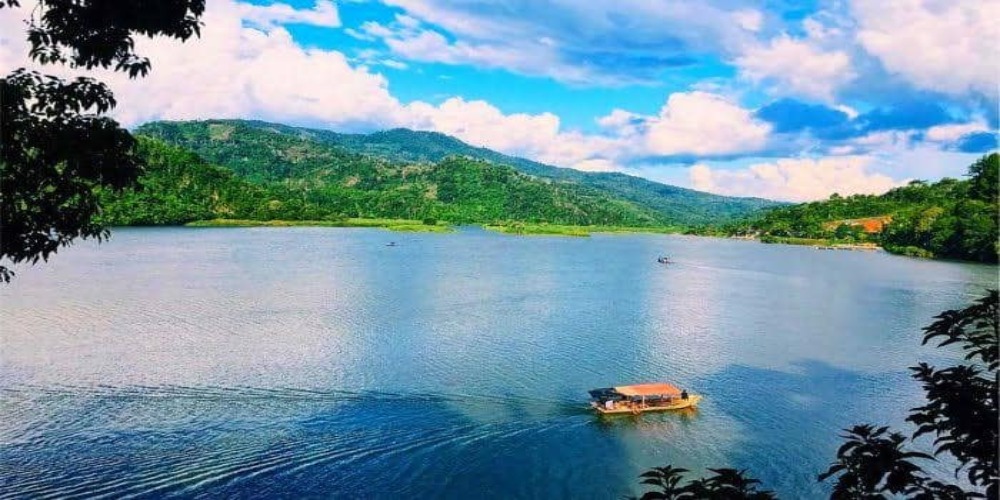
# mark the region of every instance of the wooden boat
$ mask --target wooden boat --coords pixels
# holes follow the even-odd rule
[[[657,262],[663,264],[670,264],[671,262],[668,257],[662,256],[660,257],[658,257]]]
[[[601,414],[639,414],[644,412],[677,410],[696,407],[702,396],[688,393],[671,384],[665,383],[649,383],[597,389],[589,391],[592,398],[591,407]]]

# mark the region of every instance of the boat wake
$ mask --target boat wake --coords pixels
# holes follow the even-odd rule
[[[542,435],[566,432],[593,420],[581,402],[484,394],[413,393],[292,388],[151,386],[23,386],[0,389],[0,400],[5,416],[0,426],[0,461],[4,486],[0,498],[115,498],[204,495],[257,496],[281,484],[272,494],[287,495],[291,484],[332,495],[355,495],[350,489],[364,483],[391,484],[394,474],[418,474],[440,455],[456,458],[484,446],[506,448],[505,443],[538,441]]]

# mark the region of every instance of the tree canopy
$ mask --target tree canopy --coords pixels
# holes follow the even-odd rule
[[[124,191],[121,196],[109,196],[108,212],[115,215],[111,223],[126,225],[158,220],[173,223],[191,222],[176,215],[202,213],[208,205],[216,207],[211,218],[310,220],[353,217],[377,218],[432,219],[456,223],[504,223],[510,221],[580,225],[665,226],[665,217],[649,208],[613,196],[601,190],[568,182],[558,182],[527,175],[508,166],[455,154],[433,162],[403,162],[370,155],[357,154],[308,135],[269,129],[238,121],[213,121],[209,122],[155,123],[139,127],[136,134],[147,138],[150,166],[140,182],[143,193]],[[208,178],[197,173],[222,168],[235,174],[235,181],[248,185],[245,190],[213,189],[213,201],[191,198],[192,186],[209,187]],[[268,193],[265,202],[257,198],[260,192]]]
[[[250,141],[286,144],[281,138],[296,138],[309,143],[309,149],[332,146],[344,152],[367,157],[389,164],[419,164],[438,163],[448,158],[457,157],[481,160],[499,166],[505,166],[552,184],[580,191],[599,193],[605,197],[628,203],[671,225],[681,226],[732,221],[758,212],[763,208],[785,204],[761,199],[726,197],[663,184],[620,173],[604,172],[585,172],[568,168],[559,168],[469,145],[453,137],[434,132],[395,129],[367,134],[346,134],[258,121],[236,120],[209,120],[182,122],[153,122],[138,128],[140,132],[192,150],[212,163],[228,167],[239,173],[265,159],[267,155],[236,157],[231,154],[237,147],[246,151]],[[293,156],[281,160],[285,166]],[[224,141],[222,131],[230,131]],[[274,137],[260,137],[261,132]]]
[[[170,225],[208,219],[287,220],[336,220],[355,217],[440,220],[455,223],[503,223],[509,221],[540,222],[580,225],[604,224],[645,226],[657,222],[655,215],[625,202],[575,186],[546,182],[520,173],[511,168],[462,157],[450,157],[432,164],[399,164],[347,153],[338,148],[284,136],[241,137],[231,136],[215,150],[214,158],[233,167],[213,166],[192,151],[138,134],[138,153],[147,166],[135,189],[101,191],[101,203],[104,208],[99,222],[111,225]]]
[[[967,180],[946,178],[934,183],[915,181],[881,195],[854,195],[845,197],[835,194],[826,200],[770,209],[759,216],[723,226],[718,232],[731,235],[750,234],[759,236],[763,242],[783,238],[831,239],[849,242],[869,242],[879,244],[889,251],[902,254],[997,263],[1000,250],[998,246],[998,170],[1000,155],[993,153],[983,157],[968,167]],[[859,219],[877,218],[888,222],[881,231],[867,233],[862,230]]]
[[[117,105],[112,92],[106,85],[88,76],[68,80],[21,68],[0,79],[0,213],[0,258],[14,263],[42,261],[77,238],[105,238],[109,233],[99,222],[99,190],[120,190],[135,183],[143,166],[130,133],[104,115]],[[74,69],[104,68],[126,73],[130,77],[145,76],[151,69],[150,61],[134,51],[135,35],[173,37],[184,41],[199,34],[199,18],[206,8],[203,0],[39,0],[26,21],[30,60],[42,65],[58,64]],[[13,273],[6,265],[0,265],[0,280],[9,281]],[[19,0],[0,0],[0,8],[19,8]]]

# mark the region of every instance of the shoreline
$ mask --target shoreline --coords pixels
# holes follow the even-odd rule
[[[446,233],[455,231],[455,225],[442,221],[429,224],[419,220],[407,219],[349,218],[340,220],[271,220],[225,219],[197,220],[182,225],[185,227],[201,228],[206,227],[346,227],[377,228],[403,232],[423,232]],[[682,228],[661,226],[649,227],[595,225],[587,226],[552,224],[526,224],[522,223],[500,224],[479,223],[474,225],[490,231],[519,236],[554,236],[587,237],[593,234],[638,234],[642,233],[659,234],[679,234],[683,232]]]
[[[227,227],[333,227],[358,228],[378,228],[401,232],[419,232],[446,233],[455,231],[451,225],[439,223],[429,224],[419,220],[403,219],[377,219],[350,218],[339,220],[268,220],[230,219],[217,219],[193,221],[182,225],[184,227],[201,228],[210,227],[214,228]]]
[[[887,251],[882,246],[869,242],[848,242],[819,238],[770,237],[765,239],[759,238],[753,238],[739,237],[739,239],[751,240],[766,244],[783,244],[801,246],[811,246],[816,249],[825,250],[848,250],[871,251]]]

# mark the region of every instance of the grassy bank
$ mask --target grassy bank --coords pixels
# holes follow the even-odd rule
[[[484,225],[486,229],[508,234],[523,235],[548,235],[578,237],[587,237],[595,233],[647,233],[668,234],[681,232],[680,228],[664,227],[642,227],[608,226],[602,225],[586,226],[544,224],[532,224],[513,223],[501,225]]]
[[[432,232],[441,233],[455,231],[446,223],[427,224],[420,220],[368,218],[348,218],[333,220],[259,220],[237,219],[215,219],[190,222],[185,226],[192,227],[358,227],[380,228],[404,232]],[[510,224],[482,225],[485,229],[513,235],[551,235],[577,237],[587,237],[595,233],[639,233],[672,234],[681,233],[683,229],[674,227],[638,227],[599,225],[587,226],[543,224],[509,223]]]
[[[432,232],[441,233],[454,231],[450,226],[442,224],[426,224],[418,220],[402,219],[371,219],[350,218],[334,220],[269,220],[265,221],[241,219],[217,219],[197,221],[185,224],[189,227],[295,227],[299,226],[308,227],[360,227],[381,228],[395,231],[410,232]]]
[[[874,243],[866,242],[858,242],[847,240],[825,239],[806,238],[784,237],[766,236],[759,239],[763,243],[788,244],[831,248],[836,249],[878,250],[882,248]]]

